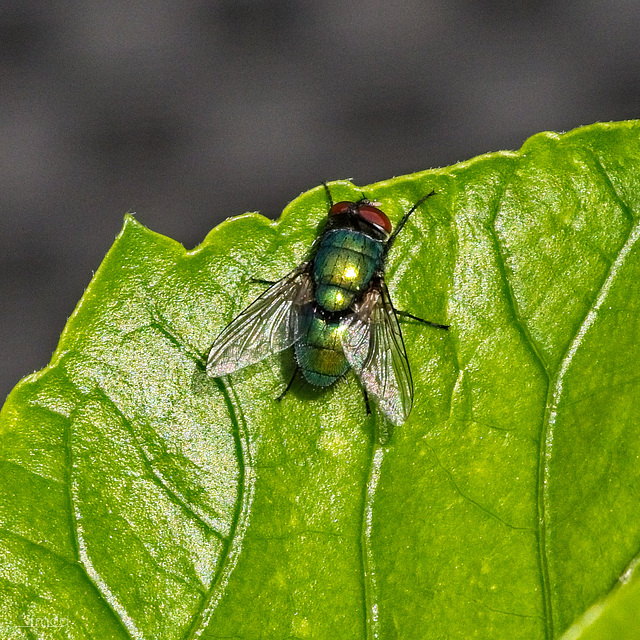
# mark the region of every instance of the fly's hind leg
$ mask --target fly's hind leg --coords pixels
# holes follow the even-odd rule
[[[296,377],[299,371],[299,368],[296,364],[296,367],[291,378],[283,392],[275,399],[278,402],[280,402],[291,388]]]
[[[366,410],[367,417],[368,416],[372,414],[368,396],[366,389],[362,384],[361,386],[362,389]]]
[[[392,425],[378,412],[379,417],[375,423],[375,437],[379,444],[382,446],[386,445],[389,441],[391,437],[391,431]],[[362,385],[362,389],[366,408],[366,413],[368,417],[372,415],[372,413],[366,388]]]
[[[382,446],[386,445],[390,441],[392,430],[391,432],[392,426],[378,410],[377,413],[378,418],[374,421],[375,428],[375,432],[374,436],[378,443]],[[372,416],[372,411],[367,391],[363,384],[361,383],[361,387],[365,404],[366,412],[367,417]]]

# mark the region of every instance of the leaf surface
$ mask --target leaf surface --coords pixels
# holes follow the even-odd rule
[[[328,210],[323,188],[316,188],[293,201],[275,223],[253,213],[225,221],[192,252],[129,218],[67,325],[50,366],[22,381],[8,398],[0,418],[0,628],[11,638],[129,639],[301,639],[557,638],[579,619],[583,635],[596,623],[615,630],[606,616],[582,616],[599,600],[631,629],[640,617],[618,582],[640,551],[640,226],[640,122],[597,124],[561,135],[544,132],[528,140],[520,151],[489,154],[448,168],[423,172],[360,188],[343,181],[330,184],[334,200],[357,200],[363,192],[395,221],[432,188],[438,192],[410,218],[389,255],[386,278],[395,306],[435,322],[452,324],[448,333],[407,321],[402,328],[415,384],[415,406],[409,418],[382,448],[373,435],[386,425],[367,416],[360,388],[352,374],[326,392],[295,385],[280,403],[274,401],[293,369],[288,351],[218,381],[206,377],[203,364],[214,337],[265,288],[254,279],[278,280],[303,260]]]

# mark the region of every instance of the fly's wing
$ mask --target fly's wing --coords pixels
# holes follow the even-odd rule
[[[227,325],[212,345],[207,362],[207,374],[213,377],[220,377],[260,361],[270,355],[290,347],[300,336],[303,329],[303,321],[297,311],[304,303],[310,301],[312,297],[311,279],[308,270],[308,263],[304,263],[270,287]]]
[[[412,408],[413,396],[413,383],[400,328],[384,281],[380,279],[379,286],[372,286],[365,294],[361,302],[354,308],[354,312],[342,320],[341,340],[345,355],[349,363],[359,377],[366,390],[375,400],[382,411],[394,425],[399,425],[406,421]]]

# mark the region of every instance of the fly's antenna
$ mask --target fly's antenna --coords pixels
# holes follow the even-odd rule
[[[396,237],[403,227],[409,218],[414,212],[418,207],[421,204],[429,198],[437,193],[434,189],[431,192],[424,196],[414,204],[411,208],[402,218],[389,238],[386,245],[387,252],[391,247]]]
[[[327,198],[329,202],[329,208],[330,208],[334,205],[331,193],[327,184],[324,180],[322,183],[326,192]]]

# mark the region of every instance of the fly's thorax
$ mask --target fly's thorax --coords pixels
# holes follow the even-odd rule
[[[295,344],[295,353],[297,362],[305,379],[313,385],[322,387],[329,386],[348,371],[349,366],[343,351],[340,334],[345,329],[340,326],[340,319],[332,319],[312,305],[307,305],[299,312],[304,314],[306,330],[304,334]]]
[[[316,286],[315,297],[319,305],[328,311],[337,312],[346,310],[366,288],[377,270],[381,269],[384,255],[384,242],[365,233],[351,229],[333,229],[324,233],[320,239],[313,263],[313,278]]]

